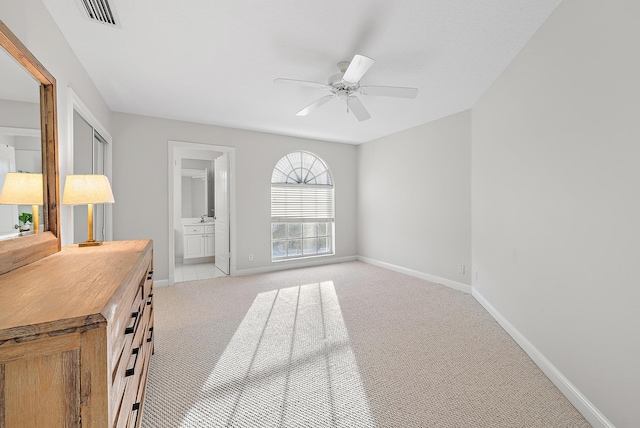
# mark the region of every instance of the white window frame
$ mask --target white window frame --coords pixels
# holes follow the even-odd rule
[[[277,163],[272,175],[271,194],[271,258],[273,262],[304,259],[314,257],[334,255],[335,229],[334,187],[332,183],[330,171],[323,160],[314,154],[308,152],[297,151],[288,154]],[[294,170],[299,172],[303,166],[288,161],[288,157],[299,158],[301,164],[306,160],[319,176],[324,176],[326,184],[317,184],[301,183],[302,179],[295,180],[295,177],[309,177],[314,174],[295,174]],[[276,255],[274,249],[276,244],[284,244],[284,254]],[[304,235],[311,223],[315,224],[315,231],[310,235]],[[286,177],[286,182],[278,182],[276,177]],[[289,171],[281,169],[283,164],[291,166]],[[306,253],[311,248],[313,243],[314,251]],[[290,247],[292,242],[296,243],[296,247]],[[296,234],[299,228],[300,234]]]

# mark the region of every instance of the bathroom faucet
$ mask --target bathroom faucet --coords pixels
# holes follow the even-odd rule
[[[204,215],[202,215],[201,218],[201,223],[204,223],[205,222],[205,218],[206,214]]]

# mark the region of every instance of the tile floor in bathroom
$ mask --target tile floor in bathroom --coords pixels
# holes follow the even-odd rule
[[[174,275],[174,279],[175,283],[199,280],[208,279],[226,276],[222,271],[217,268],[214,263],[184,264],[176,260]]]

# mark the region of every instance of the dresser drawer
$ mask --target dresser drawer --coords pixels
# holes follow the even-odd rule
[[[185,226],[184,229],[184,234],[186,235],[199,234],[203,234],[204,232],[204,226],[198,225],[194,225],[196,226]]]
[[[137,427],[139,423],[141,415],[141,408],[140,403],[135,403],[132,407],[132,409],[129,415],[127,423],[127,427],[132,428]]]
[[[133,346],[127,357],[124,374],[122,398],[117,418],[116,427],[133,427],[132,420],[132,414],[138,414],[139,410],[140,402],[138,398],[140,395],[140,389],[146,385],[146,376],[148,369],[149,360],[152,348],[152,341],[148,342],[149,335],[148,334],[149,326],[148,322],[141,325],[134,338]],[[147,310],[147,320],[152,310]]]
[[[141,377],[139,374],[127,378],[117,414],[116,422],[114,425],[115,428],[128,428],[134,426],[130,424],[131,415],[133,408],[133,403],[135,403],[139,382]],[[140,358],[140,363],[142,363],[142,358]],[[140,370],[143,367],[139,367]]]
[[[111,346],[111,350],[118,353],[125,346],[125,342],[131,342],[132,335],[138,322],[138,319],[141,314],[140,309],[145,298],[144,287],[145,277],[138,276],[137,278],[132,279],[128,286],[124,290],[122,299],[115,310],[113,318],[109,324],[109,339]],[[114,355],[112,355],[111,367],[115,369],[115,364]]]
[[[137,422],[135,426],[139,426],[141,420],[146,390],[147,379],[148,377],[150,360],[153,353],[154,346],[153,343],[153,320],[151,317],[151,323],[147,328],[147,338],[145,339],[144,352],[143,356],[144,358],[136,396],[136,401],[132,407],[132,411],[136,413]]]
[[[141,419],[142,406],[145,392],[150,358],[153,352],[153,313],[152,308],[145,311],[145,321],[134,339],[134,346],[128,356],[125,373],[124,388],[115,426],[117,428],[133,428],[139,426]]]
[[[133,308],[138,304],[139,312],[130,349],[126,353],[126,363],[119,372],[118,376],[125,376],[121,383],[123,385],[121,406],[115,427],[135,428],[141,424],[142,406],[151,354],[153,353],[153,271],[150,265],[140,283],[140,291],[135,300]],[[131,314],[135,313],[134,308]]]
[[[151,306],[153,301],[153,270],[150,268],[147,272],[143,290],[144,297],[146,306]]]
[[[114,344],[118,344],[115,349],[120,349],[117,361],[112,367],[110,401],[115,404],[112,408],[113,414],[113,420],[117,421],[116,426],[127,426],[123,419],[128,417],[128,409],[135,400],[141,369],[147,365],[142,363],[145,358],[143,354],[146,341],[149,322],[152,310],[153,288],[153,272],[150,263],[143,275],[136,281],[135,292],[127,312],[119,316],[128,316],[127,320],[115,333]]]

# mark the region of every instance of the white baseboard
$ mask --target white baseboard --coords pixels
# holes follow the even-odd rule
[[[243,276],[264,273],[285,270],[305,267],[309,267],[353,261],[357,260],[357,256],[347,256],[345,257],[321,257],[297,261],[293,260],[273,263],[271,266],[249,269],[236,269],[234,276]]]
[[[471,295],[472,287],[466,284],[440,277],[439,277],[403,267],[361,256],[357,256],[358,260],[369,264],[381,267],[401,273],[405,274],[449,287]]]
[[[165,279],[161,280],[155,280],[153,281],[154,287],[164,287],[169,285],[169,281],[168,279]]]
[[[476,288],[473,288],[472,295],[489,313],[529,356],[534,362],[556,386],[594,428],[616,428],[542,353],[486,300]]]

